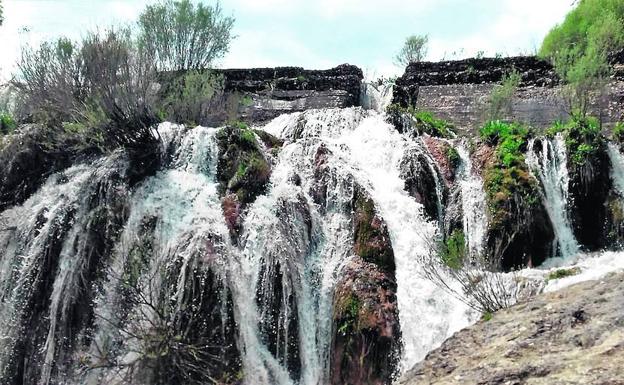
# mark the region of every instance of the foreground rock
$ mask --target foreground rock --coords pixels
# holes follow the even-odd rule
[[[560,291],[543,295],[531,301],[499,312],[489,321],[483,321],[472,327],[460,331],[409,372],[400,383],[404,385],[435,384],[479,384],[483,385],[506,384],[592,384],[617,385],[624,384],[624,310],[624,274],[613,274],[600,281],[585,282]]]

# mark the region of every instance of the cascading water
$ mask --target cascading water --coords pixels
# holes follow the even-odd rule
[[[324,385],[331,382],[336,287],[350,261],[354,260],[354,196],[364,191],[387,226],[394,257],[399,319],[403,346],[400,370],[409,369],[453,333],[476,319],[473,311],[423,277],[423,264],[439,239],[439,223],[426,217],[423,206],[408,194],[402,174],[402,160],[412,157],[434,175],[439,217],[442,213],[442,182],[434,160],[422,140],[397,132],[379,112],[357,108],[310,111],[280,116],[263,129],[285,140],[279,155],[265,153],[273,166],[269,186],[244,212],[240,235],[234,243],[224,217],[217,176],[219,157],[218,128],[188,128],[164,123],[158,128],[162,149],[161,168],[132,187],[126,174],[131,164],[122,151],[53,175],[23,204],[0,212],[0,382],[79,385],[122,384],[153,384],[163,368],[152,363],[175,347],[203,359],[202,363],[227,379],[243,372],[246,385]],[[553,222],[558,221],[557,239],[563,254],[577,251],[564,214],[567,185],[563,144],[543,141],[541,151],[531,142],[528,160],[544,185],[544,196]],[[462,160],[459,177],[468,251],[481,254],[487,221],[482,183],[472,169],[467,150],[462,143],[455,145]],[[190,372],[208,382],[200,368],[190,366],[176,372]],[[624,173],[615,167],[613,177],[616,182]],[[170,383],[187,383],[183,375]],[[224,365],[235,373],[218,372]]]
[[[614,186],[620,195],[624,197],[624,157],[619,150],[619,146],[614,143],[608,143],[608,154],[612,165],[611,172],[611,177],[613,181]]]
[[[284,137],[297,137],[302,142],[312,137],[325,143],[332,152],[336,154],[337,169],[352,174],[359,185],[364,186],[371,195],[381,215],[387,222],[395,257],[400,319],[404,349],[402,364],[403,369],[409,368],[454,332],[469,323],[469,313],[466,306],[437,288],[434,284],[422,277],[421,257],[431,253],[437,232],[437,225],[425,219],[422,206],[407,194],[404,188],[404,182],[400,177],[399,165],[406,152],[413,150],[411,139],[399,133],[378,114],[357,109],[306,112],[303,129],[298,116],[291,116],[290,122],[276,121],[267,129],[275,134],[281,132]]]
[[[394,86],[391,82],[387,81],[385,82],[381,81],[371,82],[362,82],[362,88],[360,104],[363,108],[372,110],[383,113],[388,106],[392,103]]]
[[[568,216],[568,189],[569,179],[567,167],[567,160],[565,143],[560,133],[554,139],[542,138],[538,140],[532,139],[529,143],[526,159],[528,165],[541,183],[544,203],[555,232],[556,241],[558,248],[558,255],[565,260],[575,255],[579,250],[579,246],[574,236]]]
[[[461,159],[461,164],[459,169],[463,219],[463,227],[466,244],[469,255],[474,256],[481,256],[484,251],[484,244],[488,226],[486,198],[482,180],[479,175],[474,172],[468,150],[463,142],[456,143],[456,149]]]

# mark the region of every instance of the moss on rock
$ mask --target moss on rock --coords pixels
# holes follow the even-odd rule
[[[256,137],[257,132],[243,127],[235,126],[228,126],[216,134],[219,148],[219,158],[217,166],[217,179],[219,183],[219,192],[224,198],[222,205],[230,231],[235,238],[239,230],[240,217],[245,207],[254,201],[260,195],[266,192],[271,173],[271,166],[264,154],[261,146]]]
[[[540,198],[537,181],[530,173],[525,162],[524,154],[531,133],[528,129],[517,124],[511,124],[497,121],[486,124],[481,131],[481,136],[487,146],[493,147],[495,151],[489,151],[490,157],[486,162],[483,170],[484,184],[490,217],[490,226],[488,234],[488,246],[492,268],[500,268],[507,270],[524,266],[538,265],[549,255],[551,242],[554,238],[554,233]]]
[[[389,272],[394,272],[395,269],[394,256],[387,227],[382,218],[376,214],[375,207],[372,199],[360,191],[356,191],[354,202],[354,250],[355,254],[361,257],[364,261],[372,263]]]

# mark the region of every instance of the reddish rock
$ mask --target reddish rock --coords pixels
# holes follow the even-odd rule
[[[442,174],[444,180],[447,187],[451,186],[455,180],[456,165],[449,158],[449,153],[453,147],[447,142],[438,138],[425,135],[423,136],[423,140],[428,150],[438,166]]]
[[[473,163],[473,168],[479,175],[483,176],[483,171],[487,165],[495,161],[495,147],[492,147],[484,143],[478,145],[471,158]]]
[[[382,271],[378,266],[366,262],[359,257],[355,257],[344,267],[340,281],[336,285],[333,320],[334,324],[334,337],[332,345],[331,385],[382,385],[391,384],[393,375],[397,366],[400,350],[400,332],[396,293],[396,283],[389,273]]]
[[[228,194],[221,201],[223,214],[227,225],[230,231],[231,235],[235,236],[239,232],[241,225],[241,216],[242,210],[241,204],[236,194]]]

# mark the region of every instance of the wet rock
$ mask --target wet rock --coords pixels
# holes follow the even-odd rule
[[[266,192],[271,173],[271,167],[268,160],[256,138],[254,131],[245,128],[229,126],[220,131],[217,135],[219,150],[219,158],[217,166],[217,179],[219,183],[219,193],[224,196],[222,205],[227,224],[231,231],[233,238],[237,239],[242,214],[245,208],[260,195]],[[268,138],[269,134],[264,135]]]
[[[487,257],[491,269],[507,271],[528,266],[538,266],[547,258],[551,256],[554,237],[554,231],[539,193],[537,180],[530,174],[525,164],[514,166],[510,168],[502,166],[497,160],[496,152],[486,144],[482,144],[483,149],[478,149],[476,159],[477,167],[483,175],[484,183],[490,218],[488,231],[486,237]]]
[[[334,385],[390,385],[398,363],[400,348],[400,333],[396,295],[396,283],[388,274],[375,265],[356,257],[346,265],[337,284],[334,299],[334,336],[332,345],[331,378],[330,383]]]
[[[582,164],[578,164],[568,158],[570,182],[569,184],[570,210],[574,234],[579,243],[588,250],[594,251],[608,246],[609,227],[614,225],[608,222],[609,212],[608,197],[613,188],[610,175],[611,165],[606,149],[606,145],[603,141],[594,153],[588,156]]]
[[[261,335],[271,353],[289,372],[292,378],[299,379],[302,365],[300,354],[300,337],[306,330],[300,330],[299,316],[301,312],[297,294],[302,292],[301,270],[310,251],[312,239],[312,221],[308,203],[303,194],[299,193],[294,198],[279,198],[276,207],[276,215],[279,219],[270,232],[270,238],[262,243],[267,246],[262,253],[261,271],[256,300],[260,314],[259,326]]]
[[[531,301],[495,313],[491,320],[481,322],[457,333],[406,374],[400,382],[401,385],[510,384],[562,385],[567,384],[624,384],[621,372],[624,362],[624,311],[621,304],[624,299],[624,274],[607,276],[599,281],[586,282],[555,292],[539,296]]]
[[[354,253],[359,256],[366,262],[373,263],[381,269],[390,273],[394,274],[395,267],[394,256],[390,239],[387,227],[384,221],[377,213],[372,199],[365,194],[360,189],[356,189],[353,206],[354,206]]]
[[[441,140],[433,137],[425,136],[423,140],[436,165],[439,167],[445,183],[447,187],[453,184],[455,181],[457,169],[461,161],[458,153],[447,141]]]
[[[424,206],[424,210],[428,217],[433,220],[439,220],[441,216],[440,209],[440,203],[444,204],[447,192],[442,178],[438,173],[437,165],[432,165],[433,161],[429,154],[425,151],[419,150],[410,152],[402,159],[400,167],[401,173],[401,177],[405,182],[405,189],[415,200]],[[436,181],[440,181],[442,191],[438,191]],[[442,196],[438,196],[440,192]]]
[[[7,138],[0,151],[0,210],[16,204],[20,204],[39,188],[48,176],[69,166],[75,155],[72,151],[70,146],[65,147],[55,139],[61,136],[60,132],[53,130],[46,131],[43,127],[33,126],[22,126],[15,134]]]

